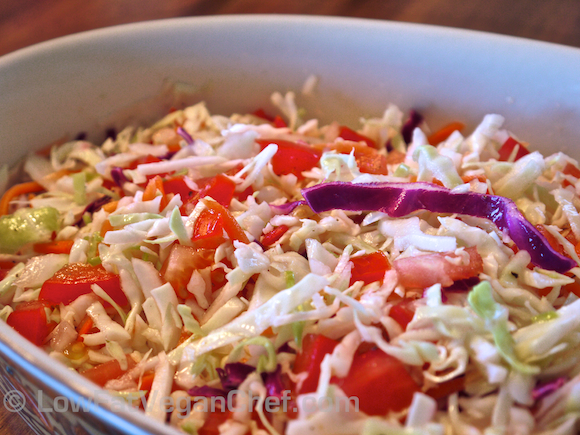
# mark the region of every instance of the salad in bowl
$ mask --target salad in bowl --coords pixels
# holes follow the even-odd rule
[[[60,362],[153,418],[194,434],[493,434],[574,434],[580,409],[580,356],[576,349],[580,341],[580,235],[579,162],[561,152],[545,157],[503,127],[503,116],[490,114],[470,133],[459,121],[431,130],[419,112],[404,113],[391,104],[380,117],[361,119],[357,125],[327,124],[306,117],[292,93],[271,95],[279,114],[272,116],[260,109],[248,114],[211,115],[203,102],[170,113],[149,128],[126,127],[96,146],[80,136],[27,156],[17,183],[9,183],[8,167],[1,171],[0,230],[0,318]]]

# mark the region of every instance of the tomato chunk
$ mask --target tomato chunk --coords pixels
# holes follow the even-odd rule
[[[110,380],[116,379],[123,375],[126,371],[132,369],[137,364],[129,357],[127,357],[127,363],[128,367],[127,370],[123,370],[117,360],[112,360],[83,371],[79,373],[99,386],[103,386]]]
[[[407,326],[413,318],[415,313],[415,309],[413,299],[406,298],[393,305],[390,310],[389,315],[392,318],[405,330]]]
[[[339,342],[322,335],[308,334],[302,339],[302,350],[297,354],[293,369],[294,373],[308,372],[308,375],[298,390],[298,394],[303,394],[316,391],[320,375],[320,365],[325,355],[332,352]]]
[[[507,161],[512,153],[514,148],[517,146],[519,147],[517,152],[515,156],[515,161],[528,154],[529,152],[526,147],[513,138],[509,137],[500,148],[498,151],[499,155],[499,161]]]
[[[377,148],[375,141],[366,136],[359,133],[345,126],[341,126],[339,132],[338,136],[346,140],[357,142],[365,142],[367,146],[373,148]]]
[[[72,263],[66,265],[55,273],[52,277],[45,282],[42,287],[39,295],[39,299],[58,304],[61,303],[67,305],[82,295],[92,293],[91,284],[98,284],[118,305],[123,306],[127,305],[128,301],[126,296],[121,288],[119,276],[113,273],[108,272],[101,266],[93,266],[82,263]]]
[[[384,415],[390,411],[398,412],[410,406],[414,393],[420,391],[419,387],[404,367],[403,363],[379,349],[374,349],[364,353],[356,355],[348,374],[345,378],[332,377],[331,383],[338,385],[348,397],[356,396],[359,400],[359,409],[369,415],[375,416]]]
[[[363,281],[365,285],[378,281],[382,282],[385,272],[391,268],[386,256],[381,250],[376,252],[358,257],[351,258],[350,260],[353,264],[353,267],[351,271],[351,276],[350,285],[354,284],[357,281]]]
[[[299,179],[303,178],[301,173],[310,169],[318,164],[322,153],[316,149],[308,145],[279,139],[257,139],[256,141],[263,149],[270,144],[273,143],[278,146],[278,150],[271,161],[274,172],[278,175],[295,174]]]
[[[205,209],[200,214],[194,225],[192,240],[195,248],[202,248],[215,249],[225,241],[223,224],[220,215],[213,210]]]
[[[341,154],[350,154],[354,149],[354,156],[358,167],[361,172],[366,173],[384,175],[388,174],[388,162],[387,158],[376,150],[366,145],[349,143],[343,143],[340,142],[331,144],[315,145],[314,147],[320,151],[333,150]]]
[[[202,269],[209,266],[213,263],[213,250],[199,249],[191,247],[174,244],[167,258],[163,264],[160,273],[164,280],[172,285],[178,296],[185,298],[189,296],[188,292],[186,288],[189,281],[194,270],[198,269]]]
[[[49,303],[41,301],[33,301],[29,302],[23,302],[17,305],[14,311],[7,317],[7,324],[13,328],[23,336],[37,346],[41,346],[52,329],[48,322],[45,309],[50,307]]]
[[[454,258],[458,256],[453,252],[448,252],[424,255],[415,257],[410,257],[394,260],[393,267],[397,272],[400,285],[410,288],[425,288],[440,282],[444,288],[452,285],[454,281],[475,277],[483,272],[483,260],[475,247],[471,247],[464,250],[469,254],[469,259],[467,264],[460,263],[456,264],[449,261],[445,257]]]

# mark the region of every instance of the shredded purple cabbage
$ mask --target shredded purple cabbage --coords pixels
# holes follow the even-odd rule
[[[562,273],[576,266],[576,262],[556,252],[541,233],[520,213],[513,201],[504,197],[471,192],[465,193],[452,193],[449,189],[428,183],[366,183],[356,184],[341,182],[333,182],[318,185],[301,190],[304,198],[313,211],[318,213],[335,209],[354,211],[368,211],[373,210],[383,212],[392,217],[402,217],[422,209],[437,213],[465,214],[471,216],[489,219],[502,231],[507,233],[520,250],[525,250],[530,254],[532,263],[542,268]]]
[[[423,116],[414,110],[411,110],[409,114],[409,118],[404,124],[401,130],[401,134],[406,144],[412,143],[412,137],[414,129],[419,126],[419,124],[424,120]]]
[[[92,214],[99,210],[103,206],[111,201],[112,199],[110,196],[104,195],[87,205],[84,210],[81,214],[79,219],[74,223],[74,226],[83,227],[85,224],[83,217],[86,213]]]
[[[274,372],[265,372],[261,374],[261,376],[267,391],[267,396],[271,396],[280,398],[285,394],[283,394],[286,389],[282,380],[282,374],[281,367],[279,364]]]
[[[178,127],[177,130],[177,134],[181,136],[187,143],[189,145],[193,144],[194,143],[194,139],[192,138],[190,134],[181,127]]]
[[[113,180],[117,186],[122,188],[124,184],[125,183],[129,181],[124,174],[123,169],[124,168],[118,167],[113,167],[111,170],[111,176]]]
[[[534,401],[541,399],[564,386],[567,381],[566,378],[561,377],[552,381],[535,387],[532,392],[532,397]]]
[[[187,391],[189,395],[195,397],[217,397],[215,396],[223,397],[227,397],[228,392],[222,389],[211,387],[205,386],[194,387]]]
[[[251,373],[256,370],[255,367],[242,363],[237,362],[235,363],[229,363],[225,365],[223,369],[218,367],[216,370],[220,378],[223,388],[227,390],[232,390],[237,388],[246,378]]]
[[[307,201],[301,200],[300,201],[296,201],[287,203],[280,205],[271,205],[270,203],[270,207],[275,214],[280,215],[285,215],[290,213],[297,207],[301,205],[305,205]]]

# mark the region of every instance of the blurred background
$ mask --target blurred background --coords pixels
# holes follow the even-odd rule
[[[580,0],[468,0],[238,0],[13,0],[1,0],[0,5],[0,55],[49,39],[86,30],[140,21],[176,17],[227,14],[260,13],[298,14],[345,16],[431,24],[479,30],[529,38],[580,47]]]

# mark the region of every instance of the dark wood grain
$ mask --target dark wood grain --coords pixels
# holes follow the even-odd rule
[[[219,14],[268,13],[330,15],[392,20],[439,25],[479,30],[535,39],[580,47],[580,2],[576,0],[545,1],[531,0],[428,0],[248,0],[45,0],[2,0],[0,4],[0,55],[43,41],[57,37],[92,29],[133,22],[174,17]],[[0,434],[17,434],[28,435],[33,433],[17,415],[9,413],[0,405]]]

